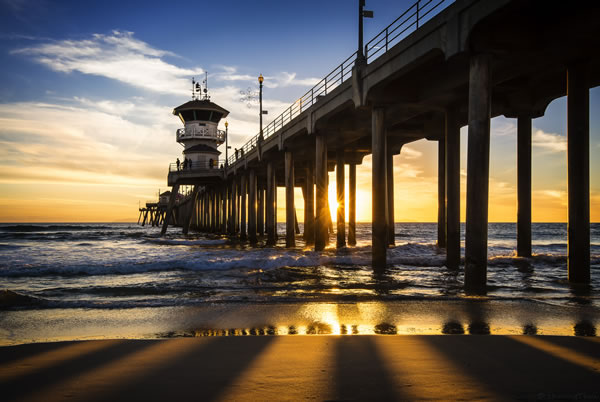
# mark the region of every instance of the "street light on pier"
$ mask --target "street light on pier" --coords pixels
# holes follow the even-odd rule
[[[263,134],[263,122],[262,97],[262,93],[264,77],[263,77],[261,73],[258,78],[259,86],[259,118],[260,124],[259,141],[261,141],[264,139]]]
[[[363,61],[365,57],[363,51],[363,18],[373,18],[374,14],[373,11],[368,10],[364,10],[365,0],[359,0],[359,25],[358,46],[357,61]]]

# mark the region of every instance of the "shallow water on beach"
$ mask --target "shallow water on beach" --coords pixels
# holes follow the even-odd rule
[[[335,235],[331,235],[330,247],[320,254],[305,248],[300,235],[295,249],[285,249],[284,224],[279,226],[279,242],[275,248],[268,248],[261,242],[255,247],[219,236],[194,233],[184,237],[178,228],[170,229],[166,238],[159,237],[159,229],[130,224],[0,224],[0,289],[10,291],[1,293],[0,308],[6,312],[0,320],[1,335],[10,337],[11,325],[19,325],[6,319],[40,314],[47,317],[59,311],[74,315],[92,311],[106,316],[137,317],[137,312],[186,307],[191,309],[222,305],[291,305],[322,304],[355,305],[363,303],[413,303],[448,302],[469,303],[472,299],[463,291],[463,270],[453,271],[446,269],[444,251],[436,247],[437,225],[433,223],[396,223],[396,246],[388,250],[388,271],[383,275],[374,275],[370,265],[370,224],[357,224],[357,247],[335,249]],[[566,224],[533,224],[533,258],[525,259],[516,257],[516,224],[490,223],[489,228],[488,291],[484,301],[498,303],[531,303],[565,309],[585,310],[585,323],[596,324],[600,307],[600,224],[591,224],[592,284],[588,287],[571,287],[567,281],[566,240]],[[448,318],[430,321],[440,332]],[[560,325],[572,333],[576,321]],[[376,323],[371,323],[368,332],[375,332]],[[363,325],[357,322],[348,326],[346,331],[352,332],[352,325]],[[275,325],[263,319],[265,328]],[[190,326],[171,328],[186,331]],[[194,328],[203,327],[199,321]],[[283,324],[287,328],[295,323]]]

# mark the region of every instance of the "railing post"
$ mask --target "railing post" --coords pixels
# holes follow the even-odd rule
[[[385,47],[386,49],[386,53],[388,50],[388,45],[389,41],[388,37],[389,39],[388,27],[386,27],[386,43]]]

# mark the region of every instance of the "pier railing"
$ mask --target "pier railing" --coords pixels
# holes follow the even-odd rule
[[[384,54],[392,47],[417,29],[455,0],[418,0],[395,20],[367,43],[364,48],[364,55],[368,62],[372,61]],[[273,135],[305,110],[315,104],[319,99],[327,94],[351,77],[352,69],[355,64],[358,52],[355,52],[328,74],[266,126],[262,131],[263,140]],[[239,149],[240,152],[247,153],[257,147],[261,133],[258,133]],[[228,160],[230,166],[236,162],[236,157],[232,155]]]

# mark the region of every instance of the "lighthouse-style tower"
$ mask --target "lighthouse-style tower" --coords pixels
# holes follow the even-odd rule
[[[176,130],[176,140],[184,147],[180,170],[192,170],[217,168],[220,152],[216,148],[225,141],[226,132],[218,129],[219,121],[230,113],[227,110],[210,101],[207,88],[207,77],[203,82],[204,88],[192,79],[192,100],[175,108],[172,113],[180,118],[185,127]]]

